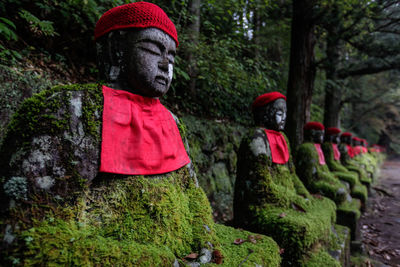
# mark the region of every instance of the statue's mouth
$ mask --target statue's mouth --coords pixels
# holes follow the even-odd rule
[[[167,85],[168,83],[168,79],[166,77],[160,76],[156,76],[155,81],[160,84],[163,85]]]

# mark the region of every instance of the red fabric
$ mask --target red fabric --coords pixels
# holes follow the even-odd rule
[[[368,152],[368,149],[366,147],[362,147],[362,153],[364,154]]]
[[[288,162],[289,158],[289,150],[285,139],[282,133],[278,132],[279,131],[269,130],[265,129],[265,130],[271,151],[272,158],[272,162],[278,164],[284,164]]]
[[[349,137],[353,135],[349,132],[344,132],[341,136],[345,137],[348,136],[349,136]]]
[[[321,148],[321,144],[317,143],[314,143],[314,145],[317,151],[319,158],[319,163],[320,165],[324,165],[326,164],[325,159],[323,152]]]
[[[176,170],[188,164],[190,160],[185,149],[176,123],[170,112],[162,105],[158,99],[144,97],[121,90],[116,90],[103,86],[104,103],[103,114],[102,140],[100,172],[105,172],[132,175],[149,175],[165,173]]]
[[[334,127],[329,127],[328,129],[327,127],[326,134],[329,135],[336,135],[340,133],[342,131],[338,128]]]
[[[271,102],[281,98],[285,100],[286,102],[286,96],[278,92],[269,92],[271,93],[266,93],[257,97],[253,103],[252,105],[252,109],[263,106]]]
[[[308,122],[304,127],[305,130],[322,130],[320,131],[324,130],[324,125],[319,122]]]
[[[361,152],[361,147],[359,146],[355,146],[354,148],[353,146],[353,151],[354,155],[359,155]]]
[[[332,146],[334,154],[334,160],[340,160],[340,157],[341,155],[339,150],[337,144],[332,143]]]
[[[154,4],[146,2],[136,2],[115,7],[105,12],[96,24],[94,35],[95,36],[95,40],[107,33],[113,30],[131,28],[147,28],[154,27],[163,31],[172,37],[175,41],[177,46],[179,45],[177,33],[175,26],[162,9]]]
[[[354,155],[353,147],[350,145],[346,144],[347,150],[347,152],[351,159],[352,158],[356,155]]]

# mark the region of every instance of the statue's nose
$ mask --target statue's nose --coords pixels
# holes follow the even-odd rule
[[[168,66],[169,62],[167,57],[165,55],[161,60],[158,65],[160,69],[165,70],[163,71],[168,71]]]

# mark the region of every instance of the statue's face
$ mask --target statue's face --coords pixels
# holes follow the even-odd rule
[[[287,112],[286,101],[283,99],[278,99],[271,103],[270,103],[261,109],[260,112],[262,112],[262,123],[265,128],[273,130],[280,131],[284,130],[284,129],[286,122],[286,116]]]
[[[174,59],[176,52],[176,45],[173,39],[167,34],[156,28],[146,28],[128,35],[129,48],[128,46],[129,61],[127,68],[127,84],[131,92],[148,97],[160,97],[167,93],[171,83],[173,74]]]
[[[341,141],[341,142],[346,144],[351,145],[351,139],[352,141],[351,137],[343,136],[342,135],[340,139]]]
[[[314,129],[309,131],[310,138],[309,138],[312,142],[322,144],[324,140],[324,131],[322,130],[314,130]]]
[[[335,135],[333,136],[332,137],[332,142],[336,144],[340,144],[340,139],[339,135]]]

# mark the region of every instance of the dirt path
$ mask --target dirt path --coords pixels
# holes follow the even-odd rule
[[[367,210],[361,217],[360,223],[364,244],[367,252],[370,257],[390,266],[400,267],[400,160],[386,161],[382,167],[379,179],[372,188],[371,193],[369,197]]]

